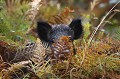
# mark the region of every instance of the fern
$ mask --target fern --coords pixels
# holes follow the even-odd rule
[[[15,42],[22,41],[22,42],[25,41],[26,37],[25,34],[26,36],[26,31],[28,28],[30,22],[26,19],[24,17],[26,10],[29,8],[28,5],[24,4],[21,5],[20,3],[18,4],[17,0],[14,4],[13,6],[12,4],[10,5],[15,7],[14,8],[10,7],[12,8],[9,7],[10,9],[7,8],[7,5],[1,6],[3,7],[1,11],[0,12],[0,35],[5,37],[4,38],[5,41],[5,39],[8,39]],[[0,40],[2,41],[3,39],[1,39]]]

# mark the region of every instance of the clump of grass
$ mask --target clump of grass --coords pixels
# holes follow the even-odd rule
[[[120,62],[119,55],[115,55],[115,53],[117,49],[119,51],[120,47],[119,47],[114,50],[114,46],[115,45],[120,44],[120,42],[118,41],[115,42],[115,40],[108,39],[104,39],[104,40],[97,42],[95,42],[95,43],[90,46],[92,47],[86,47],[85,45],[81,45],[84,47],[77,47],[77,54],[69,59],[71,59],[71,61],[67,60],[63,61],[64,62],[59,62],[53,65],[49,64],[45,66],[40,67],[40,69],[38,68],[40,71],[38,72],[38,76],[41,78],[62,78],[66,79],[67,78],[72,79],[77,78],[77,79],[81,78],[85,78],[85,79],[89,78],[93,79],[91,78],[118,78],[120,75]],[[113,53],[109,54],[108,53],[112,50],[114,51],[111,52]],[[115,44],[113,45],[113,42]]]

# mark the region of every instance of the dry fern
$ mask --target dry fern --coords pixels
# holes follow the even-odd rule
[[[60,38],[61,39],[56,42],[52,44],[51,52],[50,57],[52,59],[53,63],[58,61],[62,61],[61,62],[65,60],[70,60],[73,55],[74,55],[73,46],[72,42],[69,37],[65,36],[64,36]]]
[[[70,9],[71,8],[66,7],[60,14],[54,16],[47,21],[51,24],[69,24],[69,23],[73,17],[71,14],[72,13],[75,11]]]

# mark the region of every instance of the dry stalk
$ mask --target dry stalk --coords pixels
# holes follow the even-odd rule
[[[90,37],[90,38],[88,43],[89,47],[95,35],[102,24],[108,15],[113,12],[113,10],[120,2],[120,1],[114,5],[109,11],[102,19],[101,21],[93,32]]]
[[[90,3],[91,7],[90,6],[91,12],[98,3],[98,0],[94,0]]]
[[[31,9],[27,11],[25,16],[30,16],[30,18],[32,21],[30,27],[29,29],[28,27],[28,32],[34,24],[37,14],[38,15],[40,7],[42,6],[42,1],[44,0],[34,0],[30,3]]]

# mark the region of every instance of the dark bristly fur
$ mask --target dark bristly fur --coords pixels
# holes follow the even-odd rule
[[[74,31],[66,25],[62,24],[58,25],[54,25],[54,26],[50,32],[49,31],[48,37],[50,40],[54,42],[54,41],[58,40],[63,36],[70,36],[73,40]]]
[[[69,26],[74,32],[74,39],[76,39],[80,38],[81,34],[83,33],[83,29],[81,21],[81,19],[74,19]]]
[[[81,19],[75,19],[68,25],[62,24],[54,25],[50,26],[47,22],[39,22],[37,23],[37,27],[38,35],[40,39],[43,43],[43,46],[46,47],[48,47],[45,45],[49,45],[52,51],[51,54],[48,55],[49,58],[59,60],[64,60],[65,58],[65,60],[69,58],[69,55],[71,55],[70,51],[71,47],[70,49],[71,44],[73,44],[73,40],[75,40],[79,38],[80,38],[81,35],[83,31],[83,28],[81,23]],[[62,39],[62,42],[61,40],[62,36],[63,38],[64,36],[70,38],[69,42],[68,40],[67,42],[66,38]],[[76,53],[75,50],[74,45],[71,46],[73,46],[74,54]]]
[[[81,23],[81,19],[75,19],[68,25],[70,26],[62,24],[58,25],[54,25],[52,26],[50,25],[46,22],[37,22],[37,32],[40,39],[42,41],[46,43],[47,43],[51,44],[52,43],[56,40],[60,38],[62,36],[70,36],[71,38],[71,39],[75,40],[79,38],[80,38],[81,35],[83,31],[83,28]]]
[[[48,36],[49,32],[52,28],[48,23],[44,22],[37,22],[37,32],[40,39],[45,42],[49,42]]]

